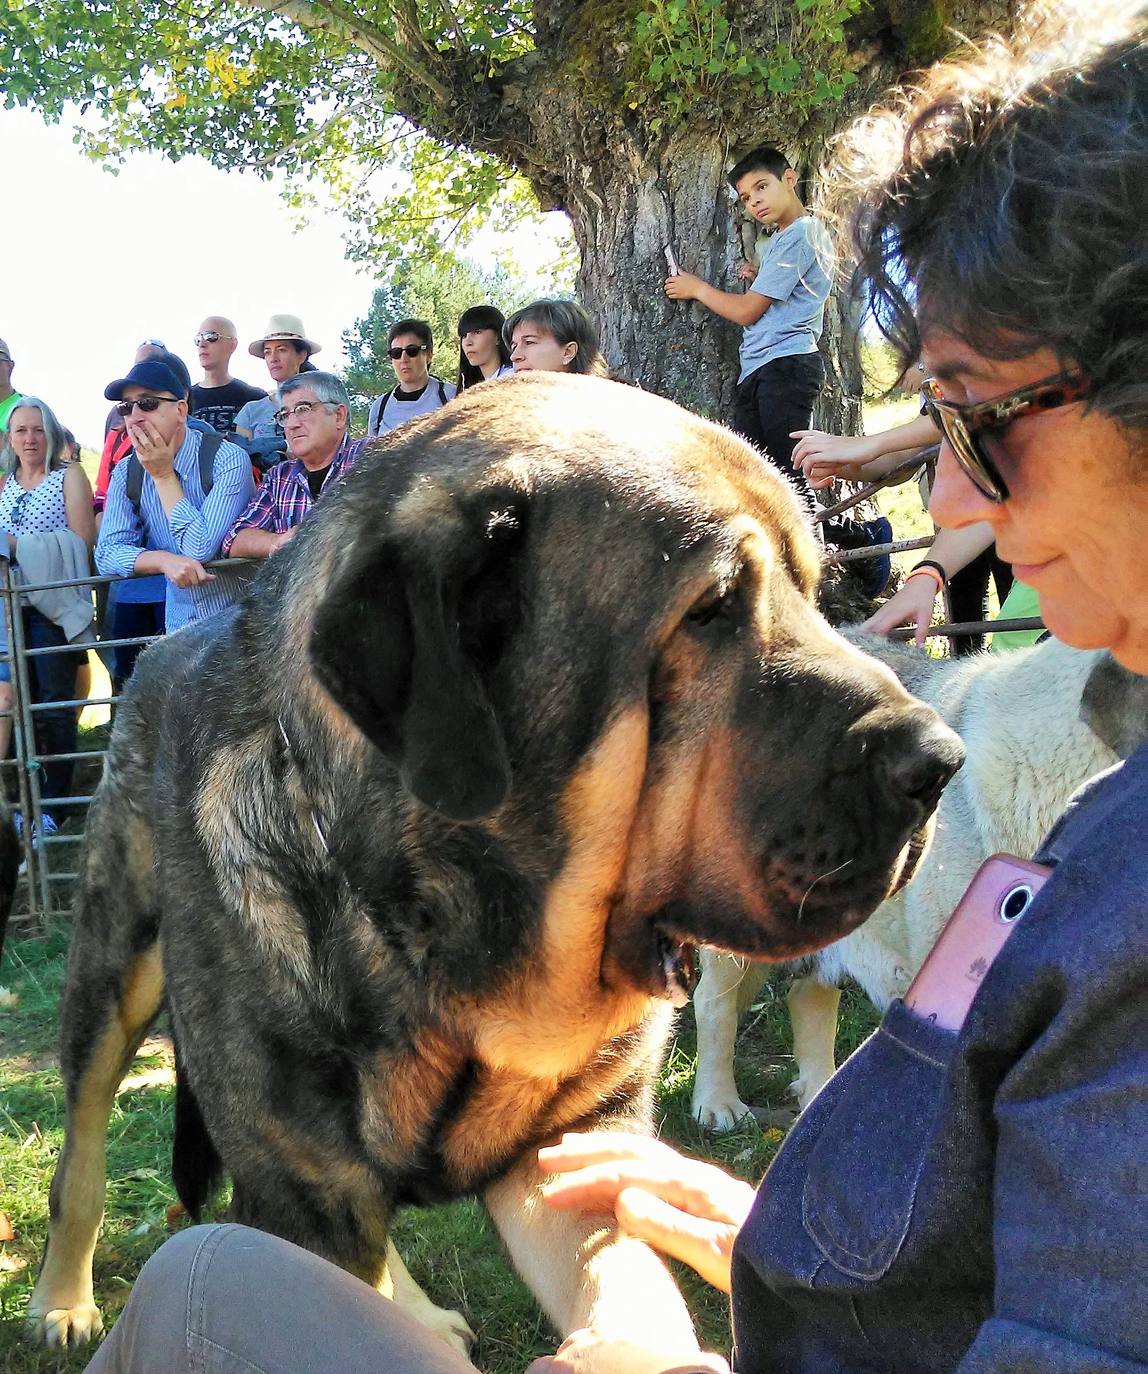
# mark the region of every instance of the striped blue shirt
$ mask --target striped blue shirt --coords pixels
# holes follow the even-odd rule
[[[168,517],[150,474],[144,473],[138,514],[126,492],[128,462],[118,464],[112,474],[94,556],[99,574],[130,576],[140,555],[149,549],[179,554],[206,563],[219,557],[223,539],[255,493],[249,456],[237,446],[224,441],[213,460],[213,485],[205,498],[200,481],[198,454],[202,433],[189,427],[173,462],[184,493]],[[213,581],[183,589],[166,580],[165,626],[168,632],[221,611],[231,604],[253,572],[240,564],[233,569],[216,570]]]

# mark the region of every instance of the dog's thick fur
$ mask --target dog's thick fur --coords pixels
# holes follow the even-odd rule
[[[957,739],[887,671],[842,641],[812,609],[817,553],[790,494],[741,440],[656,398],[595,379],[532,376],[480,388],[392,437],[364,459],[260,574],[243,605],[149,649],[119,717],[88,831],[62,1020],[68,1135],[51,1191],[51,1233],[31,1312],[49,1341],[81,1340],[100,1327],[90,1274],[104,1191],[103,1134],[116,1083],[164,1002],[178,1047],[177,1186],[194,1215],[219,1160],[234,1182],[233,1216],[306,1246],[378,1286],[462,1346],[463,1319],[434,1309],[405,1273],[386,1237],[396,1206],[473,1193],[483,1197],[512,1256],[560,1331],[588,1324],[664,1346],[693,1338],[687,1312],[662,1263],[603,1216],[572,1216],[541,1207],[535,1147],[574,1127],[649,1128],[653,1078],[693,942],[708,941],[753,957],[793,958],[853,928],[908,874],[922,829],[961,754]]]
[[[980,655],[959,659],[933,659],[914,648],[850,631],[846,636],[892,668],[911,692],[932,704],[962,738],[967,763],[943,795],[930,847],[911,883],[886,901],[862,927],[803,962],[788,997],[799,1074],[792,1088],[803,1108],[832,1075],[840,982],[851,976],[882,1011],[905,990],[981,862],[996,851],[1030,857],[1077,788],[1148,734],[1147,683],[1119,668],[1107,653],[1076,651],[1054,641],[1005,655]],[[701,979],[694,999],[698,1030],[698,1063],[693,1096],[693,1112],[700,1124],[727,1131],[751,1111],[738,1096],[732,1071],[737,1019],[760,987],[766,971],[703,950]]]

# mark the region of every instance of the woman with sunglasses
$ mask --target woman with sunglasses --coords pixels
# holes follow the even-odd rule
[[[8,419],[7,462],[0,497],[0,533],[6,541],[6,555],[15,570],[21,540],[68,529],[82,542],[90,555],[95,536],[92,489],[81,465],[69,461],[65,431],[49,407],[36,397],[23,397]],[[29,658],[29,677],[33,703],[73,700],[76,692],[77,658],[72,654],[53,654]],[[75,752],[78,719],[74,707],[34,713],[37,751],[45,756]],[[64,628],[25,600],[22,612],[23,643],[30,649],[57,647],[69,642]],[[70,795],[73,760],[55,760],[43,764],[41,793],[44,801],[43,832],[54,833],[58,825],[50,810],[51,798]],[[12,664],[9,659],[0,664],[0,707],[10,709]],[[7,717],[0,727],[1,758],[6,755],[11,726]]]
[[[504,377],[512,374],[510,351],[502,337],[502,330],[506,317],[493,305],[478,305],[469,308],[460,316],[457,329],[460,349],[460,362],[457,386],[459,391],[488,380]]]
[[[572,1136],[542,1158],[557,1178],[551,1204],[614,1208],[627,1230],[687,1262],[731,1295],[738,1371],[1116,1371],[1148,1368],[1148,1247],[1144,1246],[1148,1113],[1148,744],[1088,785],[1037,852],[1051,873],[998,956],[973,972],[975,994],[958,1030],[916,1017],[901,1003],[800,1117],[757,1192],[656,1142]],[[1148,18],[1096,4],[990,47],[977,60],[935,68],[896,110],[866,119],[838,149],[837,180],[850,182],[858,278],[879,326],[905,359],[924,358],[926,407],[943,438],[929,507],[944,539],[980,544],[988,534],[1022,579],[1037,590],[1050,632],[1071,646],[1111,650],[1096,679],[1137,695],[1148,727],[1148,244],[1142,229],[1148,172]],[[656,1374],[700,1368],[687,1353],[623,1350],[593,1333],[579,1333],[532,1374]],[[1105,695],[1087,694],[1094,729],[1107,732]]]

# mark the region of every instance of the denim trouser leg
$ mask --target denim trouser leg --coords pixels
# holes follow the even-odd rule
[[[361,1280],[276,1236],[230,1224],[190,1228],[167,1242],[144,1266],[123,1314],[87,1368],[87,1374],[326,1374],[475,1374],[475,1367]]]
[[[74,700],[76,675],[80,660],[75,652],[32,657],[28,660],[32,681],[34,703]],[[43,755],[75,752],[78,726],[75,707],[67,707],[57,711],[38,711],[33,713],[37,752]],[[25,641],[28,648],[47,648],[66,644],[67,640],[61,628],[32,607],[25,611]],[[74,771],[73,759],[45,763],[41,795],[46,805],[52,798],[69,795]]]

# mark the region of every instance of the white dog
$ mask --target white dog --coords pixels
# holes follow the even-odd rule
[[[794,981],[787,999],[799,1072],[792,1089],[804,1108],[834,1072],[834,1049],[841,980],[853,977],[881,1011],[904,992],[981,862],[998,850],[1029,858],[1079,785],[1114,763],[1148,732],[1148,690],[1104,653],[1075,651],[1053,640],[1028,650],[955,659],[933,659],[914,648],[851,632],[849,638],[893,669],[911,692],[933,705],[963,739],[967,760],[940,800],[932,845],[912,882],[850,935],[794,966],[804,975]],[[738,1096],[732,1067],[738,1014],[750,1005],[769,968],[703,949],[700,981],[694,997],[699,1056],[692,1102],[693,1115],[703,1126],[725,1132],[751,1112]]]

